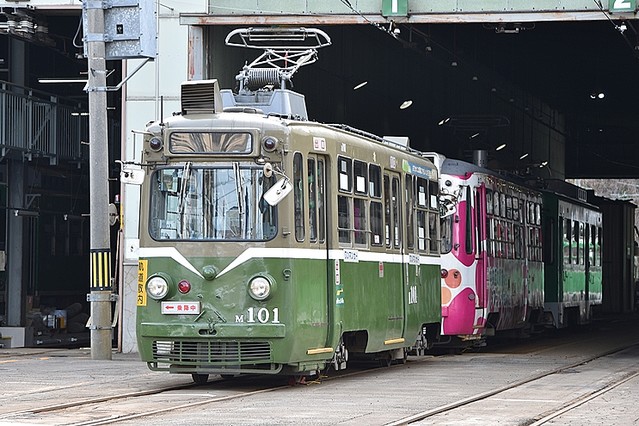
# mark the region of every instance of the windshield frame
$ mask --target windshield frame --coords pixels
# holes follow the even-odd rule
[[[147,232],[151,239],[160,242],[263,242],[273,240],[278,235],[278,213],[277,206],[269,206],[262,195],[277,182],[275,176],[265,177],[262,167],[251,161],[231,161],[214,163],[198,163],[194,166],[192,162],[174,164],[156,168],[148,179],[149,185],[147,216]],[[233,220],[237,221],[239,232],[229,232]],[[244,195],[238,202],[237,190],[243,191]],[[220,199],[232,196],[220,206]],[[216,185],[209,187],[204,184],[205,180]],[[237,214],[232,217],[230,213],[234,207]],[[236,180],[239,175],[244,179],[241,183]],[[182,179],[186,174],[188,181]],[[205,191],[205,186],[211,189]]]

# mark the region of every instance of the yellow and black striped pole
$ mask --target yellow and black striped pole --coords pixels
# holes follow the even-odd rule
[[[91,280],[90,291],[112,291],[111,274],[112,267],[111,266],[111,253],[110,249],[91,249]]]

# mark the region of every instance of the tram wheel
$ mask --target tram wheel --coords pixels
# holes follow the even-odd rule
[[[207,374],[202,374],[192,373],[192,379],[194,383],[199,385],[204,384],[206,384],[208,381],[209,375]]]

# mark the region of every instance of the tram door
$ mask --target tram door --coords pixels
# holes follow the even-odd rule
[[[486,318],[486,311],[487,287],[486,283],[487,273],[487,221],[486,188],[483,182],[479,187],[474,188],[474,210],[475,214],[473,220],[475,224],[475,253],[477,265],[476,266],[476,289],[477,293],[476,306],[476,318]]]
[[[311,247],[325,254],[317,257],[324,260],[324,267],[318,268],[318,273],[313,275],[313,280],[317,285],[317,289],[321,288],[323,295],[322,299],[326,301],[325,310],[325,316],[328,324],[332,324],[332,318],[329,318],[333,311],[330,307],[331,303],[329,302],[330,294],[328,287],[328,283],[332,281],[328,279],[329,267],[327,226],[326,181],[326,158],[318,155],[310,154],[307,159],[308,211],[308,240]]]

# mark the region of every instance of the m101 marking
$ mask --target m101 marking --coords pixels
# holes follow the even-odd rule
[[[247,308],[246,319],[245,321],[245,314],[239,314],[235,316],[235,323],[259,323],[263,324],[270,323],[276,324],[280,323],[279,318],[279,308],[276,307],[271,310],[265,307],[257,309],[253,307]]]

